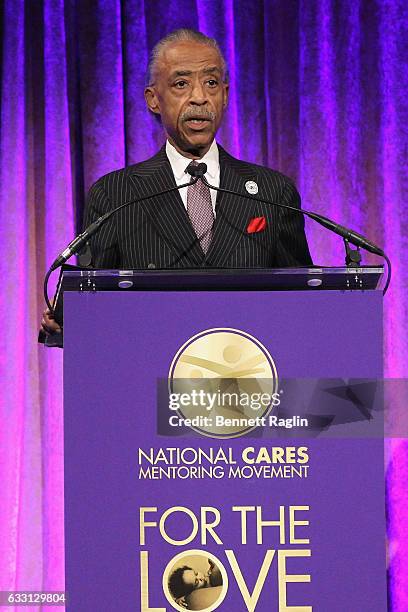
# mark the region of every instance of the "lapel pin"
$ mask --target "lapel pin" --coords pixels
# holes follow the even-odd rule
[[[245,183],[245,187],[248,193],[254,195],[258,193],[258,186],[256,182],[252,181],[248,181]]]

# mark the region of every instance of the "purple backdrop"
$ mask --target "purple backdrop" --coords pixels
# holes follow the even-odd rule
[[[304,566],[312,574],[311,585],[289,585],[288,608],[276,605],[276,577],[268,576],[255,612],[302,611],[329,612],[385,612],[385,587],[384,504],[382,439],[372,439],[373,421],[360,422],[360,439],[352,438],[353,424],[337,425],[326,432],[331,437],[291,438],[290,433],[262,427],[246,437],[220,440],[169,425],[167,383],[160,402],[156,377],[179,376],[173,359],[182,344],[184,354],[199,356],[201,351],[187,340],[203,330],[231,327],[246,332],[263,344],[275,360],[283,408],[303,416],[314,411],[325,393],[311,396],[300,388],[290,393],[285,378],[382,376],[381,331],[382,296],[378,293],[306,292],[278,292],[274,294],[247,292],[140,292],[136,295],[126,291],[118,293],[80,294],[71,291],[65,294],[66,311],[64,380],[65,400],[64,435],[67,453],[65,472],[68,611],[129,612],[140,611],[140,550],[149,550],[149,572],[150,612],[169,612],[161,587],[164,566],[174,555],[191,548],[204,548],[225,561],[224,548],[233,549],[243,564],[243,571],[252,592],[266,548],[274,548],[275,538],[266,536],[263,547],[256,545],[249,535],[248,545],[242,546],[231,505],[264,506],[267,515],[280,505],[298,503],[310,505],[310,558]],[[307,478],[281,479],[143,479],[139,475],[138,449],[193,448],[232,450],[239,466],[242,450],[249,445],[257,448],[287,445],[306,445],[310,454],[310,471]],[[200,516],[200,507],[208,504],[221,510],[221,547],[209,539],[203,546],[199,538],[180,548],[171,545],[151,529],[144,547],[137,538],[139,506],[158,508],[158,515],[171,506],[187,506]],[[242,612],[246,609],[234,578],[230,577],[228,595],[216,612]],[[207,334],[205,356],[227,366],[222,350]],[[190,521],[178,515],[172,523],[180,540],[190,529]],[[344,334],[343,322],[354,321],[354,334]],[[233,365],[241,371],[252,352]],[[109,325],[115,310],[122,314],[113,327]],[[80,335],[82,352],[79,356],[76,341]]]
[[[393,261],[394,279],[385,303],[385,370],[392,378],[406,375],[408,367],[406,287],[408,280],[405,246],[408,211],[402,201],[407,189],[407,39],[408,9],[406,0],[315,0],[252,2],[225,0],[45,0],[41,2],[4,0],[0,17],[3,29],[1,56],[1,244],[1,377],[0,480],[3,486],[0,510],[0,588],[63,588],[63,564],[61,353],[39,349],[34,341],[42,307],[41,284],[46,267],[72,236],[81,221],[85,190],[103,173],[150,156],[163,143],[162,133],[145,111],[143,99],[144,69],[150,48],[160,37],[177,26],[197,27],[220,40],[230,66],[232,91],[229,111],[218,139],[232,153],[246,160],[270,165],[295,178],[306,205],[356,228],[383,246]],[[389,524],[393,610],[408,610],[408,545],[404,531],[408,516],[408,496],[404,490],[408,471],[408,442],[394,439],[389,451]],[[342,264],[342,243],[317,227],[307,226],[315,262]]]

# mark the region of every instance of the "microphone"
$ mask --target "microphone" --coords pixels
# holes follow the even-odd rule
[[[71,241],[61,254],[59,254],[50,267],[51,272],[53,271],[62,265],[73,255],[82,249],[84,245],[93,234],[98,231],[101,226],[110,218],[112,210],[103,215],[85,229],[83,233],[80,234]]]
[[[87,227],[84,231],[72,240],[64,250],[59,254],[50,267],[49,272],[53,271],[62,265],[73,255],[79,252],[92,235],[99,231],[102,226],[113,216],[122,209],[134,203],[161,196],[188,186],[195,184],[207,169],[206,164],[198,164],[198,166],[190,166],[197,169],[202,165],[205,169],[202,174],[194,175],[189,171],[191,178],[190,182],[163,190],[163,191],[148,195],[141,198],[137,198],[126,202],[101,216]]]
[[[192,177],[189,183],[181,185],[147,196],[129,201],[101,216],[97,220],[91,224],[80,234],[71,241],[63,252],[61,252],[51,265],[50,270],[53,271],[62,265],[73,255],[79,252],[92,235],[98,231],[110,217],[123,208],[131,204],[155,197],[161,196],[171,192],[196,183],[200,178],[204,178],[204,175],[207,171],[207,166],[204,162],[196,165],[190,163],[185,171]]]
[[[205,178],[204,176],[207,171],[207,166],[205,163],[201,162],[198,164],[194,164],[192,163],[187,166],[186,171],[189,175],[193,177],[197,177],[197,181],[201,177],[205,183]]]
[[[257,197],[251,194],[244,194],[230,190],[214,186],[209,183],[204,175],[207,171],[207,167],[205,163],[201,163],[195,166],[193,165],[188,166],[187,171],[191,176],[198,176],[207,187],[216,191],[254,200],[264,204],[267,204],[293,211],[312,219],[327,229],[342,237],[346,243],[349,242],[358,247],[384,258],[387,263],[388,270],[386,283],[382,292],[385,295],[390,284],[391,278],[391,261],[383,250],[374,243],[361,234],[353,230],[339,224],[324,216],[317,213],[278,202],[274,202]]]
[[[197,180],[201,179],[206,186],[219,192],[251,199],[263,203],[294,211],[310,218],[317,222],[324,227],[342,237],[353,244],[381,257],[385,257],[384,251],[364,236],[358,233],[353,230],[339,224],[324,216],[317,213],[278,202],[274,202],[257,197],[250,194],[244,194],[211,185],[204,176],[207,171],[207,167],[205,163],[200,163],[197,165],[189,165],[186,170],[193,177],[197,177]]]
[[[45,301],[50,312],[53,314],[54,310],[48,296],[48,281],[52,272],[62,265],[73,255],[79,252],[87,242],[91,236],[97,232],[108,220],[120,210],[137,202],[141,202],[152,198],[161,196],[194,184],[199,180],[200,176],[191,176],[191,180],[187,183],[169,188],[156,193],[147,195],[143,197],[130,200],[115,208],[101,216],[87,227],[84,231],[72,240],[64,250],[59,254],[50,267],[45,276],[43,286],[43,292]],[[207,168],[205,164],[198,164],[197,167],[201,166],[205,167],[204,173]]]
[[[124,203],[101,216],[70,242],[63,252],[55,259],[47,273],[44,282],[44,295],[47,306],[53,313],[53,308],[48,298],[47,287],[50,274],[56,269],[62,265],[73,255],[79,252],[92,235],[99,231],[102,226],[116,213],[129,205],[166,194],[194,184],[200,179],[209,188],[219,192],[257,201],[261,203],[271,205],[299,213],[314,220],[327,229],[341,236],[345,240],[372,253],[385,258],[388,264],[389,272],[388,278],[384,292],[385,293],[389,285],[391,265],[388,258],[382,249],[362,235],[346,227],[336,223],[323,215],[278,202],[274,202],[257,197],[251,194],[244,194],[212,185],[206,180],[207,165],[201,162],[197,164],[189,164],[185,171],[191,176],[190,182],[167,189],[157,193],[134,199]]]

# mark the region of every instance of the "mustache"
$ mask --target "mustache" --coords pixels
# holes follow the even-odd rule
[[[197,118],[207,120],[214,121],[216,117],[216,113],[205,108],[196,108],[198,109],[191,108],[193,109],[188,109],[181,114],[180,119],[184,121],[194,118]]]

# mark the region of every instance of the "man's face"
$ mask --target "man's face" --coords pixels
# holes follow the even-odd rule
[[[194,590],[202,588],[206,586],[207,581],[203,573],[190,569],[184,571],[182,577],[185,584],[189,586],[193,587]]]
[[[202,157],[208,150],[220,125],[228,97],[228,85],[223,82],[223,67],[221,58],[216,48],[192,41],[180,41],[165,48],[158,63],[154,84],[145,89],[145,98],[150,111],[160,115],[163,127],[169,140],[182,154],[186,154],[190,157]]]

